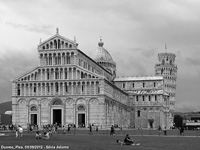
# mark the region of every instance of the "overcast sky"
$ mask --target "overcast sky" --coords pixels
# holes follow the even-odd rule
[[[199,97],[200,85],[200,0],[0,0],[0,102],[11,101],[11,80],[39,65],[37,46],[41,37],[42,41],[56,34],[56,29],[58,26],[60,35],[72,40],[76,35],[76,39],[79,44],[79,49],[90,56],[95,52],[100,35],[104,41],[104,46],[112,56],[117,65],[117,76],[155,75],[154,66],[158,62],[157,53],[167,52],[176,54],[176,63],[178,67],[177,89],[175,111],[200,111],[200,101]],[[167,50],[165,50],[165,42],[167,45]]]

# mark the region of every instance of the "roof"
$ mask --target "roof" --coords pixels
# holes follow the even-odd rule
[[[102,47],[98,47],[95,54],[94,59],[96,62],[102,62],[100,61],[105,62],[113,62],[113,60],[111,56],[108,51],[104,48]]]
[[[155,80],[163,80],[164,79],[163,76],[134,76],[136,77],[133,76],[131,77],[118,77],[114,79],[115,83],[117,81],[140,81]]]
[[[159,53],[158,56],[167,56],[176,57],[176,55],[172,53],[168,53],[167,52],[163,53]]]
[[[110,54],[103,46],[104,44],[102,40],[100,38],[100,43],[99,41],[98,46],[95,53],[93,54],[92,58],[97,62],[105,62],[114,63],[115,65],[115,63],[112,58]]]
[[[64,40],[62,41],[66,41],[70,43],[74,46],[75,46],[79,45],[77,44],[75,38],[74,41],[71,40],[60,35],[58,30],[57,28],[57,33],[49,38],[45,40],[42,42],[40,41],[39,45],[38,46],[38,50],[43,50],[41,49],[40,48],[40,47],[51,40],[58,38]]]

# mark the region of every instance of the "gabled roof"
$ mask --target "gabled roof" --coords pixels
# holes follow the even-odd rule
[[[36,66],[38,67],[35,67],[32,69],[20,75],[12,80],[12,81],[16,81],[21,78],[28,74],[29,74],[40,67],[41,66]]]
[[[30,70],[23,74],[22,74],[11,81],[14,81],[12,82],[18,81],[22,78],[30,74],[36,70],[41,69],[45,66],[38,66]],[[103,80],[102,76],[93,72],[87,71],[89,70],[84,70],[84,68],[79,67],[81,66],[76,65],[73,67],[76,67],[80,70],[85,71],[99,78],[102,78]],[[46,66],[44,67],[51,68],[52,68],[52,66]],[[33,80],[36,81],[42,81],[40,80]],[[55,66],[59,68],[61,66]]]
[[[77,51],[84,55],[86,57],[94,63],[101,68],[106,72],[111,75],[112,75],[109,71],[102,66],[100,65],[94,60],[86,54],[79,49],[77,49]]]
[[[59,38],[65,41],[69,42],[73,44],[76,44],[76,42],[62,36],[57,33],[56,34],[44,41],[39,44],[38,47],[39,47],[49,41],[56,38]]]

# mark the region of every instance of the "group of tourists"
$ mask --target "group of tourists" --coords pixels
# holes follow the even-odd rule
[[[88,133],[90,134],[94,134],[92,132],[94,127],[97,129],[95,129],[97,133],[99,129],[98,130],[98,126],[93,126],[95,125],[91,124],[88,126],[90,132]]]
[[[37,131],[39,129],[38,126],[39,125],[35,125],[27,124],[28,133],[30,133],[35,130]]]
[[[43,125],[43,130],[47,130],[50,131],[48,130],[53,131],[51,132],[55,134],[58,133],[58,128],[59,126],[56,122],[55,124],[51,124]]]
[[[49,140],[52,135],[51,131],[50,130],[46,132],[45,131],[43,135],[39,132],[41,131],[36,131],[36,135],[35,138],[38,139]]]
[[[0,126],[0,130],[4,130],[2,131],[8,130],[13,131],[15,128],[16,127],[12,124],[1,124]]]
[[[45,140],[49,140],[54,132],[55,134],[56,132],[57,131],[52,131],[53,128],[51,126],[47,126],[49,127],[44,129],[47,130],[43,132],[43,135],[38,129],[35,133],[35,139],[39,140],[40,139]],[[120,145],[140,145],[140,143],[135,143],[132,138],[130,138],[129,134],[127,134],[124,139],[123,141],[117,140],[117,143]],[[23,126],[18,125],[16,128],[16,137],[22,138],[23,136],[23,131],[24,131],[22,127]],[[115,133],[115,131],[114,126],[111,126],[110,135],[114,135]],[[89,126],[90,133],[92,133],[92,125]],[[63,126],[63,134],[65,134],[65,126]],[[70,126],[68,126],[68,133],[70,130]],[[31,130],[32,131],[30,127],[29,125],[28,130]],[[97,126],[96,131],[98,131],[98,127]]]

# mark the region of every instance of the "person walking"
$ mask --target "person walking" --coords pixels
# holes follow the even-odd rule
[[[90,123],[89,128],[90,134],[94,134],[92,132],[92,125]]]
[[[114,135],[115,134],[115,130],[113,125],[111,126],[110,135]]]
[[[63,124],[63,134],[67,133],[66,132],[65,126]]]
[[[19,136],[20,138],[23,137],[23,129],[19,124],[18,129]]]
[[[98,126],[96,126],[96,132],[98,132]]]
[[[15,125],[15,132],[16,138],[17,138],[19,134],[18,129],[17,125],[16,127]]]
[[[68,132],[70,132],[70,130],[71,126],[69,124],[68,126]]]

